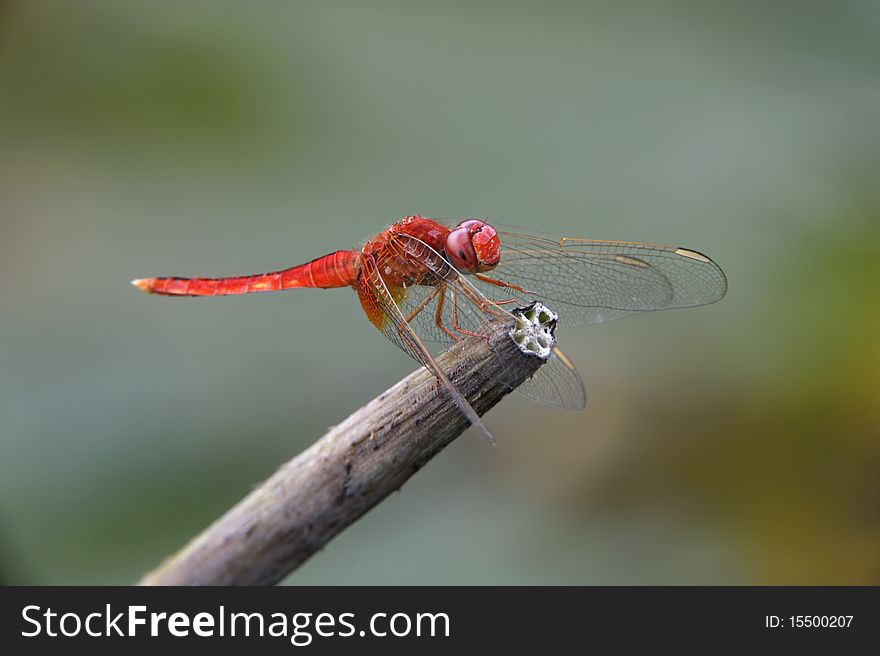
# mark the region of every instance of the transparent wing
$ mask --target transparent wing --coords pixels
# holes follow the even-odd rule
[[[540,367],[536,374],[516,388],[516,391],[545,405],[572,411],[582,411],[586,405],[586,394],[581,376],[577,372],[573,364],[559,347],[555,347],[553,354],[545,364]]]
[[[424,365],[424,355],[410,343],[409,332],[416,334],[423,343],[430,343],[445,348],[470,335],[479,334],[484,323],[494,316],[514,324],[514,318],[506,307],[491,301],[441,255],[421,240],[407,235],[400,235],[375,263],[372,275],[388,291],[380,302],[382,313],[391,319],[382,329],[387,338]],[[559,349],[525,384],[516,387],[510,379],[497,381],[541,403],[571,410],[582,410],[585,404],[585,393],[579,373]],[[378,282],[374,279],[371,283],[374,287]]]
[[[511,297],[522,303],[538,297],[559,312],[562,325],[580,325],[600,323],[638,312],[698,306],[719,301],[726,293],[727,281],[719,266],[702,253],[678,246],[618,241],[561,238],[521,229],[498,229],[502,249],[500,264],[486,275],[489,279],[515,285],[518,289],[491,284],[474,275],[475,284],[492,299]]]

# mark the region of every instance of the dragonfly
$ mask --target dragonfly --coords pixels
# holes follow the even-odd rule
[[[456,221],[412,215],[404,217],[368,241],[360,249],[338,250],[297,266],[262,274],[225,277],[152,277],[132,280],[134,286],[151,294],[186,297],[224,296],[300,288],[354,288],[367,319],[393,343],[431,371],[469,422],[494,443],[493,436],[464,395],[453,384],[436,361],[429,344],[446,348],[469,336],[486,336],[480,332],[491,318],[510,322],[512,338],[539,345],[522,351],[547,360],[528,381],[512,388],[543,404],[576,411],[585,409],[586,396],[582,380],[572,362],[555,341],[556,324],[571,326],[596,324],[640,312],[706,305],[720,300],[727,291],[727,280],[721,268],[705,254],[682,246],[560,237],[520,228],[502,228],[477,218]],[[515,333],[524,323],[539,327],[524,338]]]

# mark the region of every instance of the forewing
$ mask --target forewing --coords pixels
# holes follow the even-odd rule
[[[487,274],[492,278],[521,287],[524,292],[493,286],[480,281],[475,282],[492,298],[515,297],[522,303],[537,297],[558,311],[562,325],[579,325],[599,323],[639,312],[707,305],[723,297],[727,288],[726,278],[718,265],[702,253],[677,246],[630,242],[560,238],[518,229],[511,231],[499,230],[502,250],[500,264]]]

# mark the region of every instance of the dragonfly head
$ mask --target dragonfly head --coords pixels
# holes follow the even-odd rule
[[[500,262],[500,241],[494,228],[481,220],[472,219],[464,221],[451,231],[447,237],[445,245],[445,254],[452,264],[461,272],[469,274],[491,270]]]

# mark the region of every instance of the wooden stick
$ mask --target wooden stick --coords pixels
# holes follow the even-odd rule
[[[361,408],[288,463],[179,551],[140,581],[140,585],[272,585],[281,581],[330,540],[390,494],[467,428],[467,421],[435,378],[422,367]],[[509,392],[536,372],[543,360],[520,353],[508,335],[509,324],[494,320],[485,326],[488,338],[469,337],[438,357],[438,363],[481,416]]]

